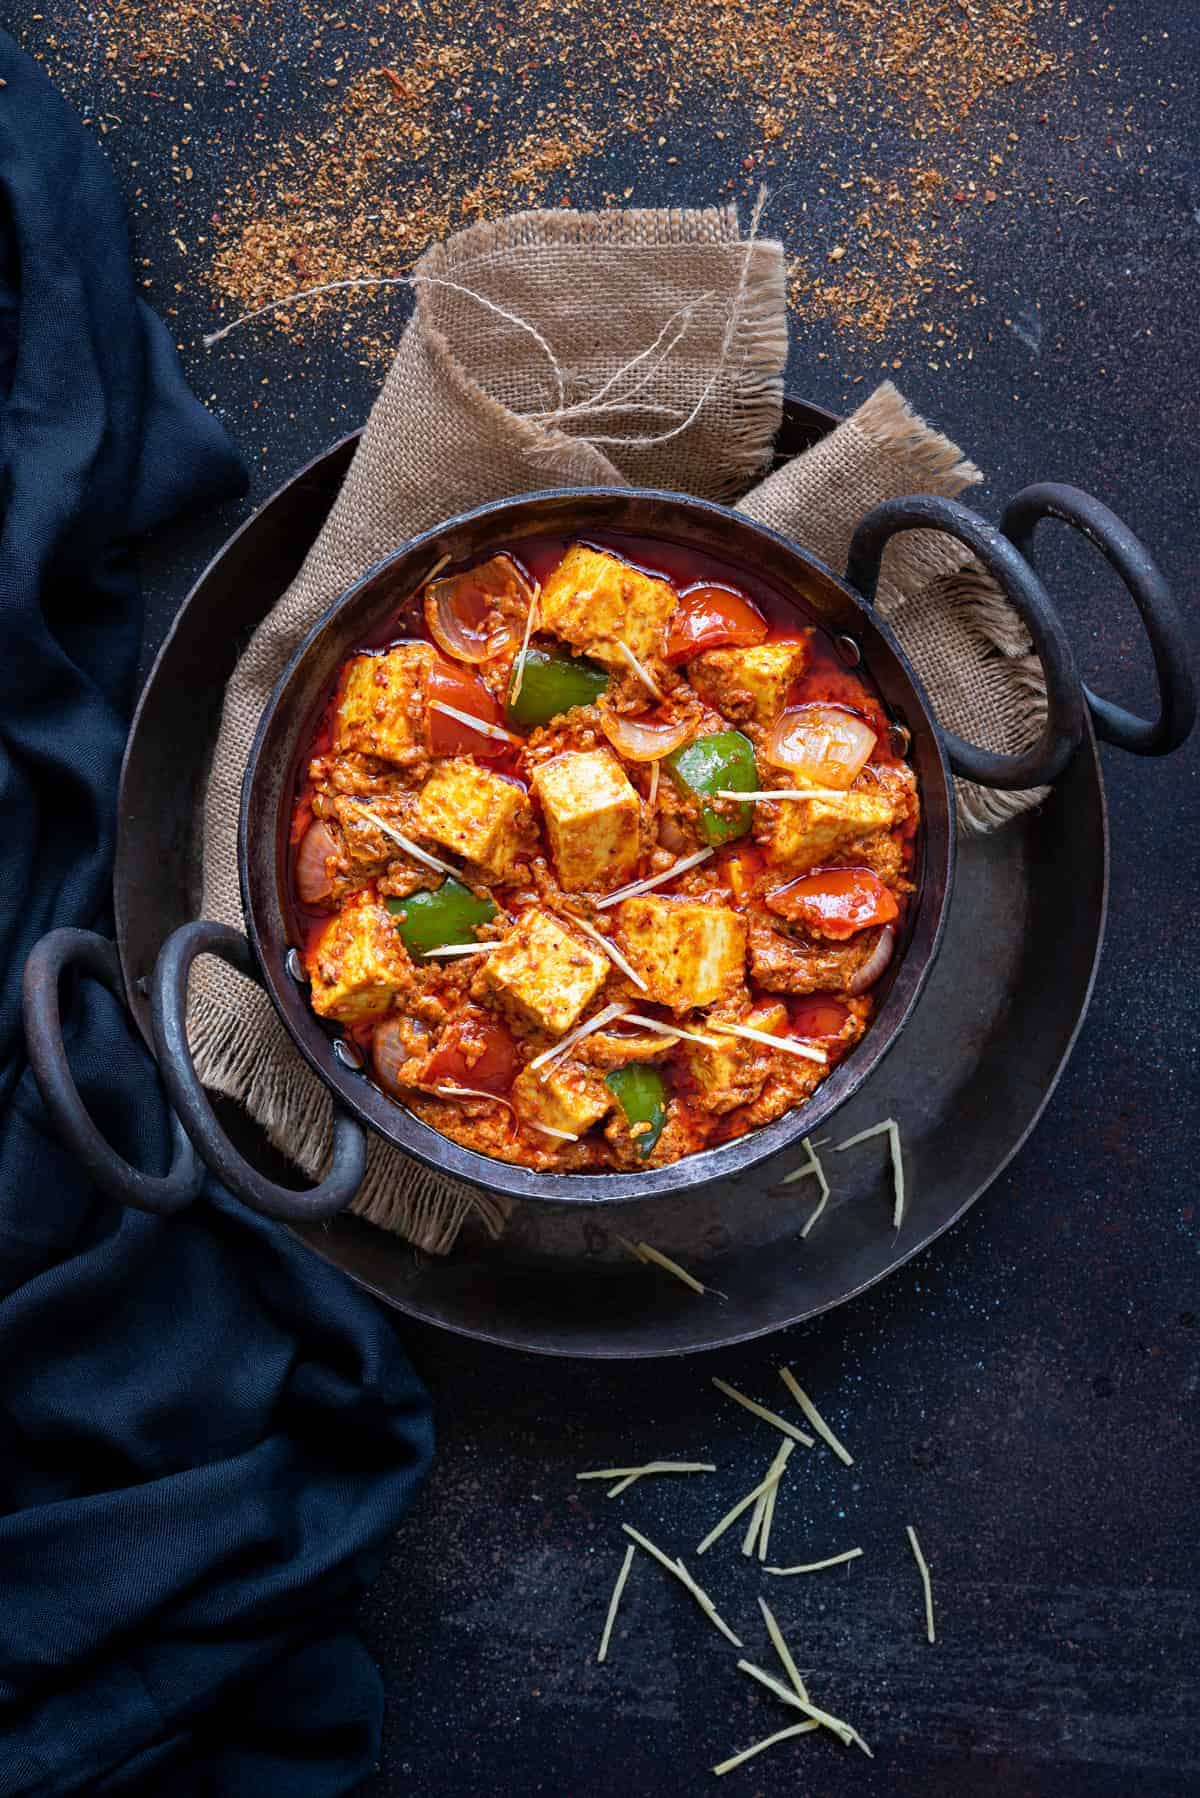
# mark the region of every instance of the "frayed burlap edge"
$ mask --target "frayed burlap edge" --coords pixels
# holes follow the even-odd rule
[[[1041,735],[1047,712],[1047,689],[1044,669],[1022,625],[990,576],[974,562],[946,580],[940,597],[948,605],[957,605],[979,633],[1006,662],[1006,677],[1025,700],[1023,712],[1012,716],[1007,753],[1021,753],[1035,745]],[[1050,787],[1008,790],[990,788],[956,777],[954,783],[957,814],[964,833],[985,835],[1041,804],[1050,795]]]
[[[447,379],[482,422],[499,424],[547,474],[570,486],[631,484],[581,429],[568,434],[549,422],[523,418],[509,411],[473,379],[454,352],[436,317],[440,296],[436,281],[444,276],[469,286],[472,273],[518,248],[590,244],[620,245],[628,257],[669,245],[713,244],[743,250],[743,270],[731,302],[730,329],[713,381],[731,367],[737,376],[732,406],[734,420],[721,445],[726,470],[712,497],[729,502],[769,465],[769,446],[780,424],[784,388],[782,371],[787,357],[786,266],[777,243],[756,236],[763,195],[743,238],[736,204],[698,209],[642,209],[601,214],[564,210],[534,210],[465,228],[447,243],[434,243],[422,256],[413,273],[431,281],[415,288],[414,314]],[[632,224],[640,235],[635,243],[626,238]],[[639,447],[631,437],[624,447]]]
[[[846,422],[878,452],[900,460],[911,491],[918,491],[913,476],[926,480],[937,492],[951,498],[983,479],[982,473],[951,439],[919,415],[892,381],[884,380]]]

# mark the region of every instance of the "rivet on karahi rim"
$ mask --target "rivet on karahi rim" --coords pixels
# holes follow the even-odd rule
[[[889,725],[888,733],[890,746],[895,755],[902,758],[907,756],[911,747],[911,734],[907,727],[894,719]]]
[[[344,1066],[354,1071],[361,1071],[364,1065],[362,1053],[353,1043],[341,1038],[336,1038],[333,1042],[332,1051],[335,1058]]]
[[[308,980],[301,956],[297,948],[293,947],[288,951],[285,961],[286,970],[293,980],[300,984],[304,983]]]
[[[834,646],[840,660],[848,667],[856,668],[862,663],[862,651],[857,641],[851,635],[843,634],[834,637]]]

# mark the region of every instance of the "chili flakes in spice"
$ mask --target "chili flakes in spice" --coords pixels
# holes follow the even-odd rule
[[[174,80],[213,112],[253,109],[254,132],[241,135],[207,243],[205,276],[221,308],[236,314],[318,284],[403,275],[427,246],[465,224],[530,205],[593,205],[616,194],[647,205],[662,196],[663,165],[689,171],[689,199],[766,184],[774,192],[764,224],[795,248],[788,291],[796,315],[829,326],[850,345],[871,346],[914,319],[947,335],[935,315],[942,297],[971,300],[969,230],[976,210],[1001,205],[1022,144],[1009,116],[1060,102],[1076,73],[1071,54],[1052,54],[1045,40],[1066,15],[1054,0],[765,0],[511,0],[378,0],[367,9],[328,10],[309,1],[229,12],[215,0],[102,0],[92,14],[100,48],[98,117],[132,94],[174,98],[157,84]],[[272,318],[291,334],[372,305],[370,290],[300,302]],[[187,151],[187,178],[203,153],[200,139]]]

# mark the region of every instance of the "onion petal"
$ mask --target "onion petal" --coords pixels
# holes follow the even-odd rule
[[[895,946],[896,932],[894,926],[886,925],[881,928],[879,937],[869,957],[847,983],[848,993],[858,995],[874,985],[886,970],[891,961]]]
[[[382,1088],[393,1096],[399,1096],[404,1090],[397,1078],[400,1067],[421,1052],[411,1046],[413,1036],[432,1036],[427,1027],[416,1020],[408,1020],[405,1028],[397,1018],[388,1018],[379,1023],[373,1033],[371,1051],[373,1071]]]
[[[599,1066],[620,1066],[635,1062],[647,1062],[660,1060],[670,1052],[673,1045],[668,1036],[646,1031],[623,1028],[619,1031],[603,1029],[589,1037],[581,1058]]]
[[[527,606],[530,595],[528,584],[511,558],[497,555],[479,567],[427,583],[423,608],[430,635],[445,654],[460,662],[477,665],[493,659],[514,642],[516,634],[511,624],[487,603],[506,589]],[[471,621],[471,612],[482,613],[486,623]]]
[[[339,853],[339,844],[326,824],[318,819],[310,824],[299,844],[295,865],[295,882],[297,895],[303,905],[317,906],[332,897],[334,878],[329,869],[330,859]]]
[[[620,755],[634,762],[655,762],[670,754],[688,740],[695,730],[694,720],[685,718],[672,722],[652,722],[622,716],[601,708],[601,726],[607,738]]]
[[[869,760],[877,741],[876,734],[861,715],[837,705],[807,704],[787,709],[778,720],[764,751],[766,759],[775,765],[787,767],[815,785],[847,790]]]

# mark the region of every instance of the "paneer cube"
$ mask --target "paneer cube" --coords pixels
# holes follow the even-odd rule
[[[349,793],[333,792],[330,797],[327,817],[331,816],[340,844],[339,866],[345,869],[342,891],[353,891],[382,873],[399,853],[395,840],[375,819],[384,819],[393,829],[406,830],[405,815],[408,804],[392,805],[380,782],[368,801],[354,796],[353,787]],[[407,789],[397,787],[395,797],[408,799]],[[335,764],[334,779],[339,767],[345,764]]]
[[[566,1034],[604,984],[612,966],[607,956],[585,939],[569,931],[553,913],[535,908],[528,910],[498,948],[489,955],[479,977],[484,992],[494,995],[518,1018],[555,1037]]]
[[[388,1010],[393,998],[407,990],[412,980],[412,964],[387,907],[366,892],[352,897],[323,929],[308,953],[307,965],[311,983],[311,1005],[318,1014],[349,1024],[380,1016]]]
[[[521,845],[521,825],[529,804],[522,786],[465,757],[440,764],[421,790],[414,818],[416,832],[498,877],[506,873]]]
[[[766,1034],[787,1037],[792,1034],[786,1006],[779,1000],[761,1000],[754,1004],[741,1022]]]
[[[640,834],[640,809],[638,797],[616,757],[606,750],[564,753],[541,765],[533,775],[532,786],[541,803],[558,881],[566,891],[611,890],[632,874],[638,861]]]
[[[714,1047],[689,1043],[684,1045],[687,1064],[697,1086],[704,1109],[716,1112],[734,1108],[742,1102],[741,1079],[750,1060],[747,1043],[736,1037],[714,1038]]]
[[[767,845],[768,859],[775,864],[797,873],[820,865],[826,858],[857,839],[892,825],[896,811],[891,800],[881,794],[849,791],[836,797],[816,797],[778,802],[778,815],[771,829]]]
[[[699,1101],[703,1109],[719,1115],[755,1099],[763,1084],[769,1064],[763,1058],[771,1052],[742,1037],[714,1037],[712,1046],[688,1042],[683,1045],[690,1071],[699,1091]],[[787,1010],[779,1001],[766,1001],[755,1004],[741,1022],[770,1034],[784,1036],[789,1034]]]
[[[425,683],[435,655],[431,645],[419,642],[402,643],[382,654],[360,654],[350,661],[343,680],[335,714],[333,752],[370,755],[402,765],[410,764],[425,751]]]
[[[614,1103],[613,1094],[600,1078],[574,1066],[533,1071],[526,1067],[517,1077],[512,1086],[512,1101],[520,1121],[580,1137],[607,1115]]]
[[[666,627],[678,599],[673,587],[637,569],[616,556],[581,544],[572,545],[543,585],[539,602],[540,627],[607,665],[626,669],[628,665],[617,645],[620,640],[643,662],[662,658],[665,646]]]
[[[749,720],[767,728],[774,724],[785,708],[792,683],[806,670],[810,657],[810,642],[808,634],[793,642],[768,642],[748,648],[716,649],[701,654],[688,665],[688,677],[696,692],[709,704],[730,719]]]
[[[743,917],[728,907],[646,894],[629,898],[617,906],[617,923],[622,949],[647,984],[649,1000],[680,1011],[710,1004],[735,991],[743,979],[747,931]]]

